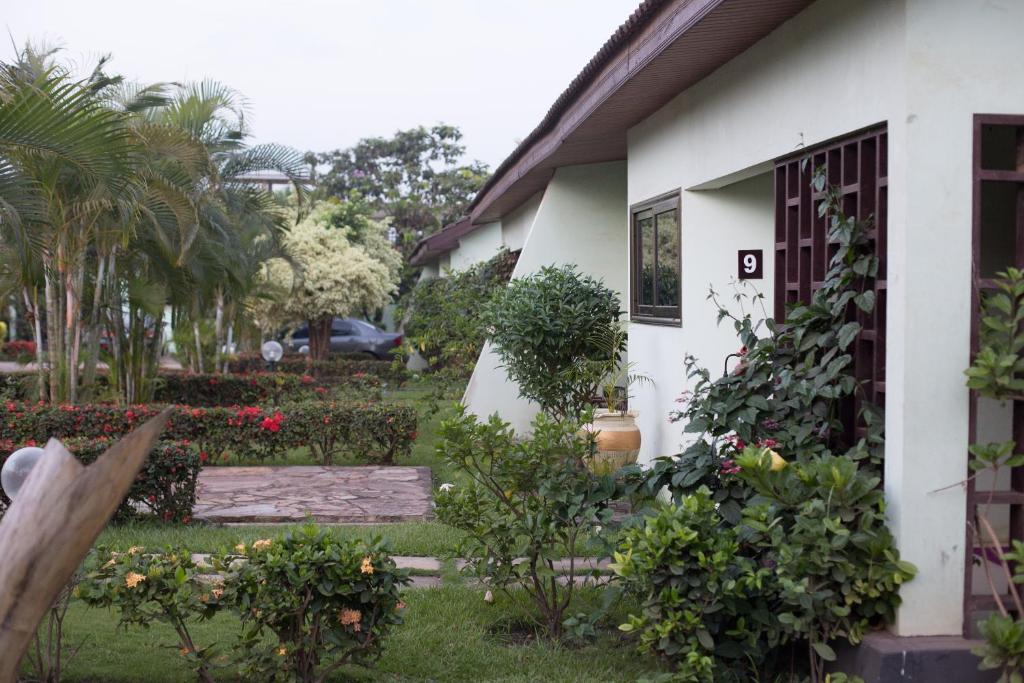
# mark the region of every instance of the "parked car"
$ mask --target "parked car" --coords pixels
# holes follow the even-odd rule
[[[402,334],[385,332],[365,321],[351,318],[334,318],[332,325],[330,343],[330,352],[363,353],[379,359],[388,359],[393,349],[401,346],[403,338]],[[308,325],[303,324],[290,335],[284,337],[283,342],[286,349],[308,353],[309,337]]]

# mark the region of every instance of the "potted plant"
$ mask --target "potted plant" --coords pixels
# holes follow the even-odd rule
[[[626,347],[627,332],[623,324],[617,323],[604,331],[595,341],[598,346],[606,350],[606,357],[596,364],[600,374],[599,387],[606,407],[594,410],[593,420],[582,429],[594,435],[596,452],[587,465],[597,474],[611,473],[625,466],[636,462],[641,444],[641,432],[636,423],[638,412],[627,409],[630,397],[629,388],[635,384],[653,383],[651,377],[642,373],[634,372],[635,362],[624,362],[621,355]]]

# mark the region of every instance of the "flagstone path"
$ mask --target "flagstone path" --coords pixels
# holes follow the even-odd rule
[[[302,522],[311,516],[314,521],[324,523],[379,523],[429,520],[433,517],[431,473],[429,467],[375,467],[281,466],[277,467],[207,467],[200,472],[194,518],[212,523],[248,523],[269,524]]]

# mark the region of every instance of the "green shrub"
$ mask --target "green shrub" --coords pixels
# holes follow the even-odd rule
[[[196,500],[196,489],[198,477],[202,464],[200,456],[187,442],[162,441],[155,445],[146,459],[141,470],[129,490],[125,499],[115,513],[115,519],[123,520],[146,516],[151,516],[161,521],[189,523]],[[111,446],[114,440],[107,437],[84,439],[79,437],[65,440],[65,445],[84,465],[93,462]],[[44,440],[25,439],[10,441],[0,441],[0,467],[13,451],[23,446],[44,445]],[[6,509],[10,501],[0,489],[0,512]]]
[[[688,681],[758,680],[757,670],[768,655],[764,631],[773,619],[762,591],[771,580],[771,571],[741,553],[741,544],[736,533],[721,528],[722,521],[709,491],[703,487],[676,505],[661,507],[655,516],[646,519],[644,526],[627,530],[612,567],[627,589],[641,598],[642,612],[632,616],[619,629],[638,635],[641,651],[655,654],[677,663],[679,678]]]
[[[401,302],[397,317],[406,319],[404,327],[406,349],[408,353],[419,352],[434,371],[446,370],[464,379],[471,373],[485,341],[486,331],[480,313],[484,305],[508,283],[518,258],[518,253],[504,250],[487,261],[476,264],[464,270],[447,273],[444,277],[420,281]]]
[[[372,542],[339,539],[331,532],[312,525],[274,540],[259,541],[235,549],[246,556],[241,562],[230,556],[219,560],[218,565],[228,567],[222,601],[236,608],[243,624],[241,643],[243,655],[238,673],[243,676],[266,680],[322,681],[333,671],[347,663],[365,664],[377,657],[391,628],[402,623],[400,591],[409,581],[407,571],[398,569],[379,539]]]
[[[126,553],[117,553],[101,546],[87,556],[84,573],[74,593],[88,606],[119,609],[121,626],[133,625],[148,629],[155,622],[167,623],[177,634],[179,652],[189,663],[202,681],[212,681],[211,672],[214,648],[198,646],[189,630],[189,624],[209,619],[219,610],[224,589],[218,583],[200,580],[201,571],[192,560],[189,550],[167,548],[161,553],[147,553],[144,548],[133,547]]]
[[[201,374],[165,373],[160,375],[160,381],[154,393],[154,403],[182,404],[200,407],[269,404],[278,404],[285,400],[294,401],[304,394],[312,398],[317,396],[316,388],[325,388],[311,376],[280,373],[257,373],[245,375],[231,374]]]
[[[333,383],[349,378],[358,379],[362,376],[372,376],[397,387],[409,379],[409,373],[400,362],[388,360],[354,359],[349,355],[335,356],[323,361],[314,361],[303,355],[296,355],[287,356],[275,364],[275,371],[280,373],[316,376],[319,381]],[[241,354],[230,361],[229,366],[232,372],[238,374],[265,373],[268,369],[267,363],[257,354]]]
[[[578,423],[555,422],[541,414],[534,423],[531,437],[521,439],[495,415],[484,424],[464,413],[442,424],[438,451],[450,466],[464,477],[465,482],[442,488],[436,495],[436,510],[439,520],[467,533],[457,552],[469,560],[467,569],[516,600],[527,595],[529,604],[539,611],[538,622],[553,638],[561,636],[581,568],[571,566],[562,583],[556,580],[555,562],[564,557],[578,557],[587,537],[599,537],[598,529],[612,519],[608,505],[616,490],[611,477],[597,477],[582,464],[592,452],[593,442],[578,437]]]
[[[327,463],[341,454],[371,462],[390,464],[409,453],[416,436],[417,414],[413,407],[380,403],[342,402],[313,400],[270,408],[252,406],[211,408],[176,406],[163,433],[163,439],[191,443],[199,452],[199,460],[220,462],[232,455],[240,461],[256,461],[284,457],[290,449],[311,445],[314,455]],[[42,443],[50,437],[112,438],[124,435],[159,412],[160,406],[134,406],[127,408],[107,405],[57,406],[10,402],[0,412],[0,432],[15,442],[25,443],[31,440]]]
[[[483,318],[491,340],[509,378],[518,385],[521,396],[537,403],[545,413],[557,419],[575,419],[593,399],[605,370],[610,351],[605,340],[613,337],[620,315],[618,294],[599,281],[577,272],[575,266],[543,267],[537,274],[511,281],[485,308]]]

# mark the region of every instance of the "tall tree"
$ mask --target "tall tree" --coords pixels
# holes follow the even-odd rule
[[[375,137],[363,139],[351,148],[308,156],[308,160],[328,167],[318,178],[318,192],[345,200],[354,192],[366,199],[378,212],[391,218],[393,226],[398,230],[403,250],[411,249],[419,237],[437,230],[460,217],[487,177],[489,168],[481,162],[461,163],[465,153],[461,131],[454,126],[440,124],[428,128],[422,126],[397,132],[392,138]]]

